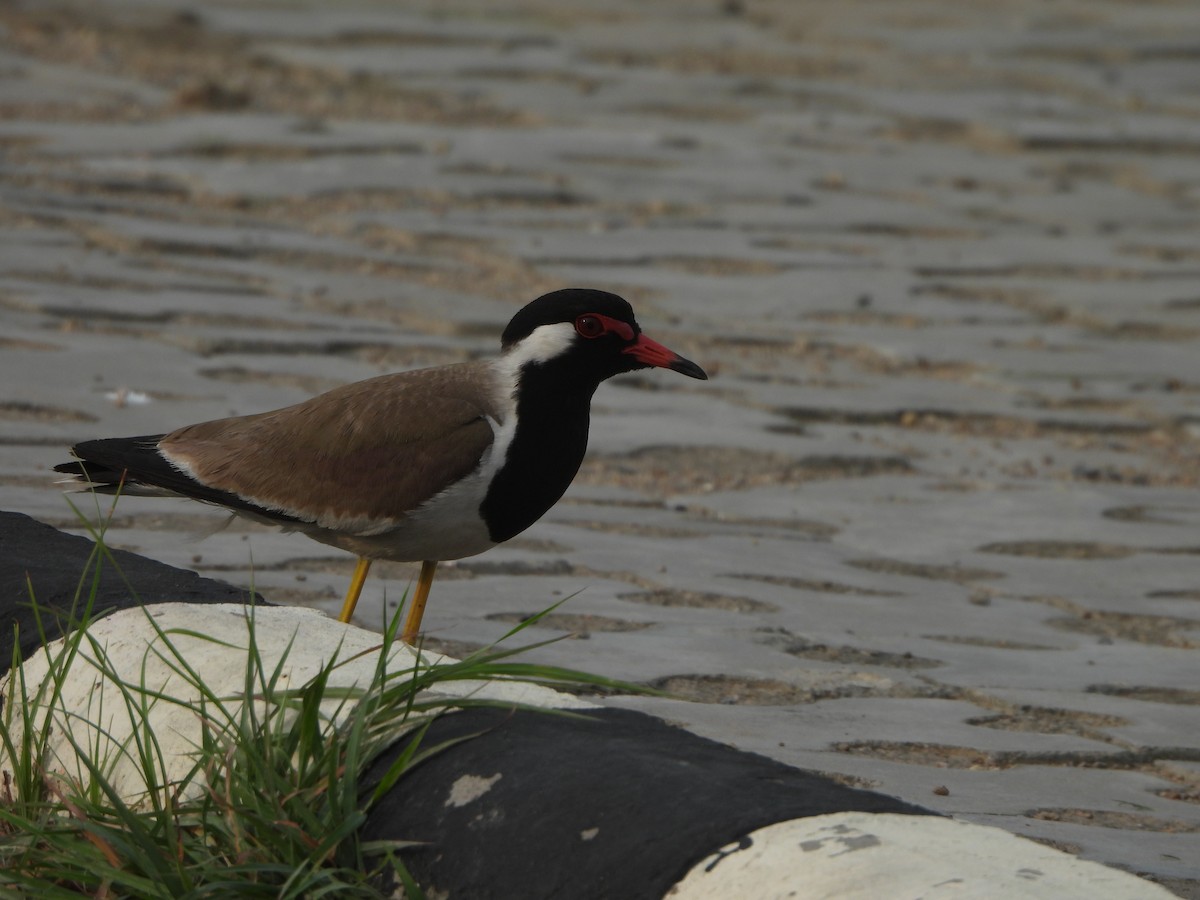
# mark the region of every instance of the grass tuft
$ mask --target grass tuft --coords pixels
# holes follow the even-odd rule
[[[190,629],[162,627],[149,608],[142,607],[152,635],[134,673],[92,631],[100,572],[106,566],[120,569],[104,542],[107,518],[89,529],[96,543],[69,612],[59,616],[64,640],[48,643],[44,617],[51,615],[28,589],[43,647],[29,662],[43,664],[46,674],[33,684],[17,644],[0,692],[0,897],[77,898],[373,898],[423,895],[404,865],[404,851],[420,840],[364,843],[358,833],[371,808],[414,767],[451,744],[427,745],[425,735],[434,718],[456,708],[522,704],[486,698],[487,686],[502,682],[628,690],[632,687],[574,671],[513,661],[521,650],[494,646],[458,662],[434,658],[399,642],[400,610],[386,624],[376,646],[351,653],[338,646],[299,687],[288,682],[296,634],[279,650],[264,651],[254,605],[246,608],[244,662],[239,688],[225,693],[210,687],[195,660],[198,645],[235,646]],[[158,733],[164,712],[180,713],[196,725],[192,750],[181,760],[165,749]],[[373,760],[399,742],[400,748],[382,779],[368,786],[361,776]],[[73,698],[80,677],[102,684],[81,707]],[[346,683],[347,673],[365,667],[370,676]]]

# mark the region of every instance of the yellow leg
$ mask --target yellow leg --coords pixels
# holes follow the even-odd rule
[[[352,616],[371,565],[371,560],[363,557],[359,557],[355,571],[352,577],[342,609],[339,615],[339,621],[348,623]]]
[[[411,645],[418,635],[425,608],[438,563],[436,560],[425,560],[422,565],[417,585],[411,601],[402,636],[402,640]]]

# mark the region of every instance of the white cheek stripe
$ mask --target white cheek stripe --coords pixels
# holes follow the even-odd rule
[[[511,385],[514,392],[522,368],[527,364],[547,362],[565,353],[575,342],[576,332],[573,323],[562,322],[539,326],[500,357],[494,363],[500,382]]]

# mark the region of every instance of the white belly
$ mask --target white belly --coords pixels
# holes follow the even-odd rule
[[[321,542],[347,550],[361,556],[398,561],[450,560],[477,555],[497,545],[489,536],[487,526],[480,517],[479,506],[486,491],[488,479],[483,472],[466,479],[431,499],[409,515],[393,529],[370,535],[356,535],[314,527],[302,529],[307,535]]]

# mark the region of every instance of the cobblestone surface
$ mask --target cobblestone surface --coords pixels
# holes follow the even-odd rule
[[[78,529],[47,473],[74,439],[155,432],[197,420],[282,406],[349,379],[490,354],[511,311],[547,288],[590,284],[626,294],[647,331],[711,371],[704,385],[653,372],[619,379],[597,394],[591,457],[565,501],[527,534],[489,555],[445,568],[426,620],[435,643],[458,653],[497,639],[524,616],[571,597],[529,636],[577,635],[537,651],[536,658],[666,687],[682,699],[614,698],[731,743],[1148,875],[1184,896],[1200,896],[1200,561],[1200,25],[1193,2],[682,2],[432,3],[62,3],[0,4],[0,486],[4,506]],[[336,611],[352,560],[299,537],[276,535],[189,503],[128,500],[114,512],[113,543],[264,591],[273,599]],[[414,570],[380,565],[358,614],[369,627],[398,602]]]

